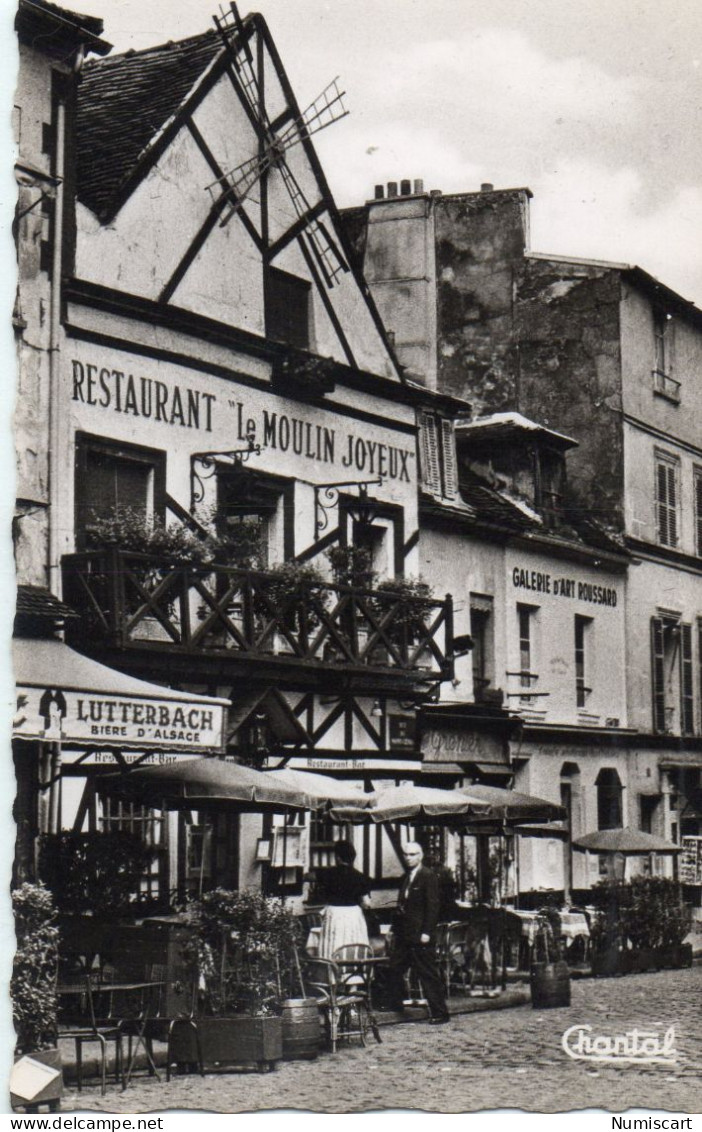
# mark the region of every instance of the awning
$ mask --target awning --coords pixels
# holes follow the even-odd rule
[[[119,748],[199,751],[222,750],[226,700],[177,690],[138,679],[99,663],[77,652],[59,640],[16,638],[13,642],[13,660],[17,691],[17,705],[12,733],[16,738],[55,741],[98,747],[111,746]]]

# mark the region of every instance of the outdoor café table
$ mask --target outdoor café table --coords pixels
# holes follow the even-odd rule
[[[587,919],[583,912],[576,912],[563,911],[559,912],[561,939],[567,948],[577,940],[583,940],[583,957],[587,959],[590,939],[590,931]]]
[[[155,992],[164,985],[163,981],[114,981],[95,984],[95,995],[110,995],[111,1002],[115,994],[134,995],[136,1000],[136,1010],[117,1022],[120,1026],[128,1022],[134,1023],[136,1040],[132,1050],[123,1087],[123,1092],[128,1087],[135,1064],[140,1045],[143,1045],[149,1067],[160,1082],[160,1078],[145,1038],[145,1033],[148,1022],[153,1015],[152,1010],[155,998]]]
[[[522,938],[519,949],[520,953],[520,958],[519,965],[520,969],[525,969],[530,965],[532,957],[537,926],[539,919],[539,914],[534,911],[522,911],[515,909],[510,909],[511,913],[519,918],[521,922],[521,934]]]
[[[375,955],[367,958],[358,958],[334,959],[334,962],[344,975],[344,982],[348,985],[348,980],[356,976],[361,976],[367,995],[368,1016],[373,1035],[378,1043],[382,1042],[372,1000],[372,981],[371,977],[375,968],[388,966],[388,957]]]

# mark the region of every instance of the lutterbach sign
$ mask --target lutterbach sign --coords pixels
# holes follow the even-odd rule
[[[77,653],[59,641],[15,641],[13,651],[18,690],[13,732],[17,738],[43,741],[166,750],[219,751],[222,746],[225,701],[175,690],[128,677]]]

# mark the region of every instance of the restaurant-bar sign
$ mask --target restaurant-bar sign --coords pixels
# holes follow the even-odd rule
[[[217,750],[221,748],[224,722],[223,707],[215,703],[198,703],[188,699],[151,699],[147,697],[116,695],[47,687],[18,686],[17,704],[13,730],[16,737],[46,741],[62,741],[142,748]]]

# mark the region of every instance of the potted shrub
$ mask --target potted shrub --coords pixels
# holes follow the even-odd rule
[[[61,945],[67,952],[92,957],[111,950],[115,935],[114,930],[117,917],[130,918],[138,909],[137,898],[141,876],[146,872],[152,854],[138,838],[126,832],[102,832],[84,833],[62,832],[43,836],[40,844],[39,871],[54,899],[60,915]]]
[[[570,1006],[570,972],[562,954],[560,927],[560,918],[557,910],[547,906],[540,911],[535,935],[534,958],[530,972],[530,984],[533,1009],[544,1009]]]
[[[657,959],[656,950],[659,945],[662,926],[662,908],[656,882],[657,878],[645,877],[633,878],[631,884],[620,887],[620,913],[622,936],[632,944],[630,948],[624,947],[621,954],[621,964],[623,973],[635,973],[657,968]]]
[[[619,886],[615,883],[603,881],[592,890],[592,898],[597,910],[590,922],[592,964],[592,975],[606,977],[623,973],[623,964],[621,954],[624,941],[620,913],[620,901]]]
[[[58,1075],[41,1091],[40,1102],[56,1106],[62,1093],[62,1081],[60,1051],[56,1048],[57,1014],[58,929],[56,925],[56,911],[50,891],[41,883],[25,883],[11,893],[17,943],[10,984],[14,1026],[17,1036],[16,1055],[29,1055],[32,1059],[59,1071]],[[12,1101],[29,1108],[32,1103],[31,1098],[15,1096]]]
[[[691,909],[683,902],[682,887],[679,881],[669,878],[646,878],[653,882],[658,906],[658,936],[655,943],[658,966],[687,967],[692,965],[692,944],[683,942],[691,927]]]
[[[279,902],[256,891],[236,892],[218,888],[189,905],[186,913],[192,936],[185,950],[200,991],[195,1019],[197,1035],[191,1024],[175,1025],[171,1035],[171,1060],[180,1063],[196,1063],[200,1052],[203,1063],[253,1064],[260,1068],[272,1068],[282,1056],[282,1004],[301,989],[296,949],[298,934],[296,917]]]

